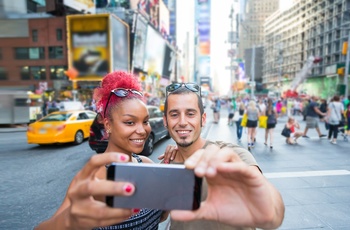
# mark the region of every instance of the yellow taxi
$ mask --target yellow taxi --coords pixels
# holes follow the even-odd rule
[[[93,121],[97,114],[95,112],[88,110],[78,110],[74,111],[60,111],[54,112],[33,123],[28,126],[27,133],[27,142],[30,144],[37,144],[42,145],[60,143],[64,143],[73,142],[76,144],[81,144],[84,140],[90,136],[90,127]]]

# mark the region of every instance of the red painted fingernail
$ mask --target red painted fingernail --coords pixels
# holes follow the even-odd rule
[[[137,208],[133,209],[132,210],[134,214],[136,214],[140,212],[140,209],[135,209]]]
[[[164,161],[165,164],[168,164],[168,161]]]
[[[121,161],[125,161],[126,159],[127,158],[123,155],[120,155],[119,157]]]
[[[131,185],[125,185],[124,187],[124,191],[128,193],[132,192],[132,188],[133,189]]]

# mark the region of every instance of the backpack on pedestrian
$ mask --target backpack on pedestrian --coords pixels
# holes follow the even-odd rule
[[[277,123],[276,116],[274,111],[272,111],[272,113],[267,115],[268,119],[267,117],[267,124],[276,124]]]

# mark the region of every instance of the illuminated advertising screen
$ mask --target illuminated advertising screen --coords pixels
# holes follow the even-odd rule
[[[112,69],[113,71],[120,70],[129,71],[129,26],[120,19],[114,15],[111,15],[110,20],[111,18],[111,31],[112,29],[111,43],[112,51],[111,49],[112,55]]]
[[[99,76],[101,77],[110,71],[109,60],[109,29],[109,15],[100,15],[82,16],[78,16],[72,16],[68,17],[68,42],[69,62],[69,66],[75,68],[78,72],[78,78],[83,77],[90,77]]]
[[[143,16],[138,15],[137,20],[136,26],[134,39],[133,58],[133,65],[134,67],[142,70],[144,69],[145,51],[146,42],[147,34],[147,22],[141,17]]]
[[[159,33],[156,31],[150,26],[148,26],[147,31],[146,52],[145,64],[144,69],[145,71],[153,73],[162,74],[163,69],[163,65],[165,50],[165,42]]]
[[[169,11],[166,6],[163,2],[164,1],[160,0],[159,3],[159,30],[163,37],[167,38],[169,34],[169,30],[170,16]]]

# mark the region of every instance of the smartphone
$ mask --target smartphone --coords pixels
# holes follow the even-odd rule
[[[184,165],[154,164],[126,163],[112,163],[107,169],[107,179],[109,180],[130,182],[134,184],[136,189],[134,194],[131,196],[106,196],[106,204],[111,207],[128,208],[145,208],[165,210],[195,210],[200,208],[202,184],[202,178],[196,177],[193,170],[186,169]]]

